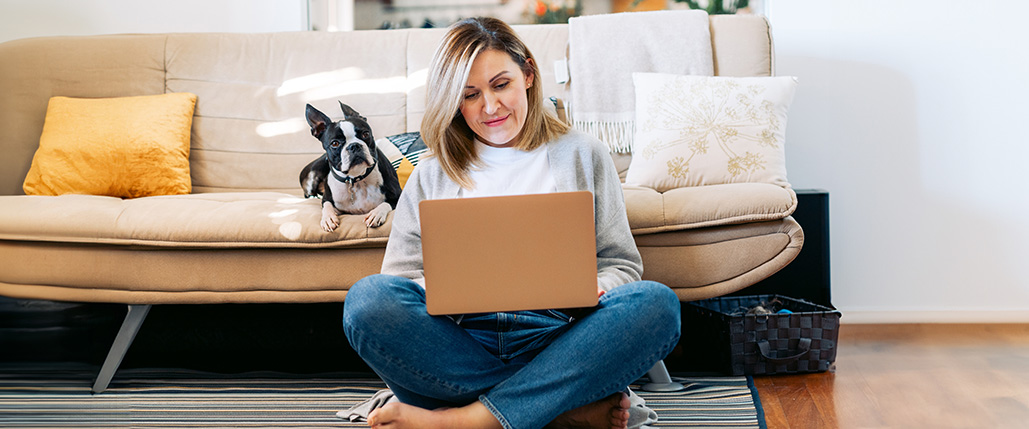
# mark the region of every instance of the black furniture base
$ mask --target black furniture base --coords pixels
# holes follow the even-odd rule
[[[829,195],[827,191],[815,189],[796,190],[798,198],[798,206],[792,217],[803,227],[804,237],[804,244],[796,259],[777,273],[762,281],[730,295],[735,296],[778,294],[800,299],[831,308],[829,228]]]

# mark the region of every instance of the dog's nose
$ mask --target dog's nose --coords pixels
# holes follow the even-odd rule
[[[346,151],[349,153],[357,153],[361,151],[361,145],[357,143],[351,143],[346,147]]]

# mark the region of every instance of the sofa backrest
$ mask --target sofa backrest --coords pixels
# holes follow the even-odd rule
[[[23,194],[21,187],[39,141],[50,96],[98,98],[190,91],[198,96],[192,129],[190,159],[193,192],[268,190],[299,193],[298,174],[302,167],[321,153],[320,144],[311,136],[302,112],[308,102],[335,119],[341,116],[337,100],[347,103],[367,117],[378,138],[418,129],[424,112],[426,68],[445,29],[412,29],[383,31],[267,33],[255,34],[173,34],[58,37],[17,40],[0,44],[0,148],[5,152],[0,161],[0,195]],[[710,17],[715,73],[724,76],[767,76],[773,73],[773,52],[768,24],[763,17],[744,15]],[[556,83],[553,63],[567,56],[568,25],[515,26],[539,62],[545,96],[567,99],[569,84]]]

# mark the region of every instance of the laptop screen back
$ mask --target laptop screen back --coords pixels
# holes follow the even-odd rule
[[[428,313],[435,315],[586,307],[597,305],[597,273],[595,231],[592,193],[585,191],[495,197],[428,200],[420,202],[421,237]]]

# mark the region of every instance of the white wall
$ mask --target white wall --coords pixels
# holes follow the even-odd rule
[[[42,36],[130,33],[195,32],[270,32],[307,30],[307,9],[305,0],[47,0],[0,0],[0,42],[22,38]]]
[[[1029,137],[1024,128],[1029,112],[1029,3],[1021,0],[952,1],[944,0],[775,0],[768,7],[776,47],[778,75],[799,75],[800,84],[787,127],[788,176],[796,188],[824,188],[830,191],[833,301],[844,313],[844,322],[942,321],[1029,321]]]

